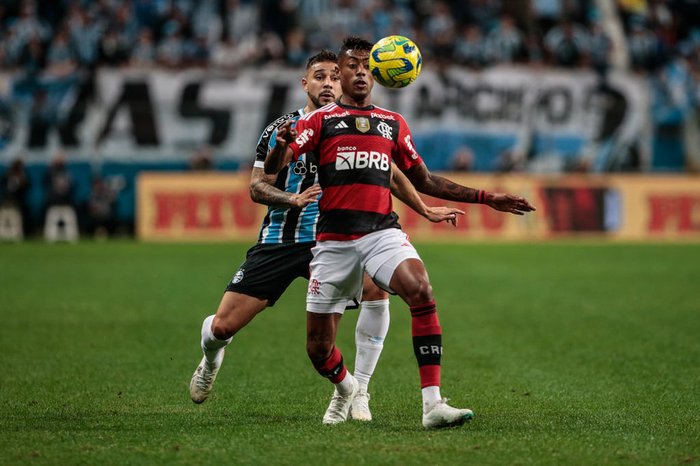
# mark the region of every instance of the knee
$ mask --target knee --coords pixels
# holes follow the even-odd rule
[[[326,360],[330,357],[333,348],[333,344],[329,341],[322,341],[313,339],[309,339],[306,346],[308,358],[313,362],[322,362]]]
[[[222,340],[226,340],[234,336],[237,330],[232,323],[223,318],[216,316],[212,323],[212,333],[217,339]]]
[[[418,305],[427,303],[433,300],[433,292],[432,287],[427,277],[420,277],[415,280],[412,287],[409,291],[406,297],[406,300],[409,305]]]
[[[388,293],[380,288],[371,281],[369,286],[365,285],[363,289],[362,300],[364,302],[379,301],[387,299],[389,297]]]

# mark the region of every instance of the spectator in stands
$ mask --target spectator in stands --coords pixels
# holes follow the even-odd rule
[[[128,51],[136,42],[140,29],[138,22],[134,15],[134,11],[130,2],[122,2],[104,11],[105,18],[100,20],[104,24],[103,28],[109,31],[113,31],[116,36],[113,40],[118,44],[120,49],[125,49]]]
[[[73,179],[67,167],[66,162],[65,154],[59,151],[55,156],[48,168],[44,177],[45,199],[45,207],[47,208],[58,205],[66,205],[75,207],[74,192],[74,184]]]
[[[469,23],[479,24],[484,31],[489,31],[498,25],[498,18],[501,11],[501,0],[470,0],[468,3],[464,1],[463,6],[464,14]]]
[[[268,64],[272,63],[279,64],[284,62],[285,56],[285,46],[283,42],[277,34],[271,31],[263,31],[257,37],[252,48],[254,60],[254,63],[261,64]]]
[[[18,66],[23,49],[25,45],[14,28],[8,28],[5,32],[5,37],[2,37],[2,33],[0,33],[0,40],[2,40],[2,47],[4,54],[4,58],[0,65],[3,65],[3,68],[10,70]]]
[[[168,23],[165,29],[165,37],[157,47],[156,52],[157,63],[161,66],[168,68],[179,68],[183,65],[185,56],[184,49],[184,42],[180,27],[175,21]]]
[[[254,59],[256,52],[256,42],[253,37],[247,38],[241,43],[237,43],[234,38],[229,37],[228,39],[216,43],[213,48],[211,56],[212,66],[218,69],[229,71],[235,71],[250,64]]]
[[[87,10],[83,9],[78,2],[73,2],[69,12],[68,23],[72,44],[76,52],[79,63],[85,67],[91,69],[97,64],[98,57],[98,46],[100,38],[103,32],[101,23],[92,19],[88,14]]]
[[[628,45],[632,67],[638,71],[650,71],[659,64],[659,49],[660,43],[654,32],[647,27],[645,18],[641,15],[630,16],[629,23]]]
[[[288,66],[295,67],[301,67],[305,64],[309,54],[305,47],[305,39],[303,31],[299,28],[295,28],[288,33],[286,41],[286,59],[285,61]]]
[[[594,21],[591,25],[590,42],[590,51],[589,56],[590,64],[599,74],[604,75],[609,67],[611,51],[612,51],[613,43],[603,28],[602,24],[598,21]]]
[[[426,19],[423,29],[426,37],[426,47],[435,59],[438,66],[443,66],[451,64],[454,51],[454,45],[457,25],[451,13],[450,6],[445,2],[439,1],[434,4],[434,8],[431,16]]]
[[[142,67],[149,67],[154,64],[156,55],[152,30],[148,28],[142,28],[139,33],[137,41],[135,46],[131,53],[130,60],[131,66]]]
[[[432,14],[426,20],[424,24],[424,30],[429,40],[434,38],[443,33],[456,30],[456,24],[450,10],[449,4],[443,1],[434,2]]]
[[[531,66],[536,67],[542,66],[545,62],[545,54],[542,48],[540,40],[536,34],[530,32],[525,38],[525,44],[524,46],[526,55],[526,59]]]
[[[126,42],[124,37],[118,30],[113,27],[110,27],[101,39],[99,45],[99,60],[102,65],[116,67],[128,62],[130,57],[130,44]]]
[[[5,207],[14,207],[19,211],[22,217],[22,223],[24,236],[30,235],[33,229],[33,225],[30,216],[28,198],[31,187],[30,180],[25,167],[24,163],[21,159],[17,158],[11,162],[6,171],[0,178],[0,204]]]
[[[114,192],[104,178],[97,176],[92,179],[90,195],[87,202],[87,216],[89,233],[98,238],[105,238],[114,233],[115,227],[115,205],[116,197]]]
[[[284,59],[285,53],[283,40],[287,37],[289,31],[296,27],[297,10],[299,1],[291,0],[277,0],[275,1],[265,1],[261,2],[261,32],[257,35],[261,38],[260,43],[265,49],[263,57],[269,56],[272,61],[277,62]],[[278,44],[282,45],[278,50]]]
[[[11,27],[15,32],[21,44],[27,44],[32,38],[36,38],[41,42],[48,40],[51,35],[51,28],[46,24],[37,16],[34,1],[25,1],[20,8],[19,16],[14,22]]]
[[[19,56],[18,64],[24,73],[25,76],[30,79],[38,78],[46,63],[46,56],[44,47],[38,36],[31,36]]]
[[[481,30],[478,25],[472,24],[462,27],[462,32],[456,41],[454,52],[457,63],[476,69],[481,68],[488,63],[488,55],[484,38]]]
[[[362,9],[362,21],[371,25],[371,31],[368,37],[377,38],[377,39],[388,34],[388,31],[392,31],[393,18],[391,13],[393,8],[389,0],[377,0],[365,3]],[[401,30],[400,28],[396,34],[401,34]],[[405,31],[402,35],[408,35]]]
[[[565,19],[561,21],[547,33],[544,39],[545,48],[550,57],[551,62],[555,65],[570,68],[580,66],[583,62],[589,51],[589,36],[587,31],[580,25],[573,23],[570,19]]]
[[[260,14],[258,2],[251,0],[228,0],[226,4],[226,13],[224,21],[224,36],[232,39],[236,43],[240,43],[254,35],[258,30],[260,23]]]
[[[668,50],[674,47],[678,42],[678,32],[677,24],[667,2],[657,0],[650,3],[649,8],[649,16],[653,31],[664,49]]]
[[[211,52],[207,37],[206,35],[198,35],[191,41],[187,45],[185,49],[186,53],[186,62],[189,66],[201,68],[205,68],[209,65]]]
[[[191,171],[209,171],[213,169],[212,151],[210,146],[204,145],[197,149],[190,159],[189,166]]]
[[[498,26],[490,31],[487,38],[488,50],[492,61],[504,63],[515,62],[524,56],[524,42],[522,33],[519,31],[512,16],[508,15],[501,15]]]
[[[70,38],[68,30],[65,26],[58,30],[53,39],[48,50],[46,64],[48,73],[54,76],[64,76],[73,73],[76,68],[76,61],[75,53],[70,43]]]
[[[676,170],[683,169],[688,163],[688,154],[697,149],[693,147],[683,147],[688,140],[686,133],[689,129],[688,122],[695,118],[697,88],[697,84],[693,79],[688,62],[679,56],[671,56],[663,65],[650,79],[652,96],[652,113],[655,135],[655,142],[662,150],[658,150],[659,156],[655,162],[656,168]]]
[[[322,46],[331,49],[335,48],[347,35],[353,34],[369,36],[371,34],[372,24],[362,21],[362,12],[358,0],[331,0],[332,6],[327,13],[326,20],[318,24],[318,28],[323,31],[323,42]]]

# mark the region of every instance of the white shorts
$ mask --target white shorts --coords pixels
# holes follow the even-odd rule
[[[362,294],[363,272],[367,273],[379,286],[392,293],[389,284],[396,268],[406,259],[421,259],[405,233],[399,229],[391,228],[371,233],[355,240],[347,241],[320,241],[312,250],[313,258],[310,264],[311,274],[307,295],[307,311],[317,313],[343,313],[349,300],[355,299],[360,300]]]

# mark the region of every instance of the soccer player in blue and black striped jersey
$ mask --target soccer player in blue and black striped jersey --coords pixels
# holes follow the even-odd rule
[[[251,177],[250,192],[253,200],[269,206],[260,231],[257,244],[248,251],[246,259],[228,285],[215,315],[208,316],[203,322],[201,344],[204,355],[191,380],[190,389],[191,398],[196,403],[201,403],[207,399],[224,357],[224,349],[236,334],[260,312],[277,301],[294,279],[300,277],[309,278],[309,265],[312,258],[311,248],[316,244],[316,229],[319,213],[317,200],[321,191],[318,184],[318,163],[314,153],[301,155],[296,161],[286,166],[276,175],[266,175],[263,168],[266,155],[275,145],[277,128],[287,120],[295,120],[341,97],[336,55],[329,51],[323,51],[310,58],[301,84],[307,95],[306,107],[280,117],[266,127],[259,140]],[[389,325],[389,295],[366,278],[362,295],[362,308],[357,322],[356,335],[357,352],[355,374],[359,386],[350,417],[360,420],[370,421],[368,385],[377,363]],[[405,203],[431,221],[454,221],[460,210],[446,207],[427,207],[407,179],[398,171],[392,183],[392,192]],[[331,380],[341,374],[326,374]]]

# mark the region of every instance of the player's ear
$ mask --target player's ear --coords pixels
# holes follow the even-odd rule
[[[306,78],[307,77],[302,77],[301,80],[302,87],[304,91],[304,92],[308,92],[308,82]]]

